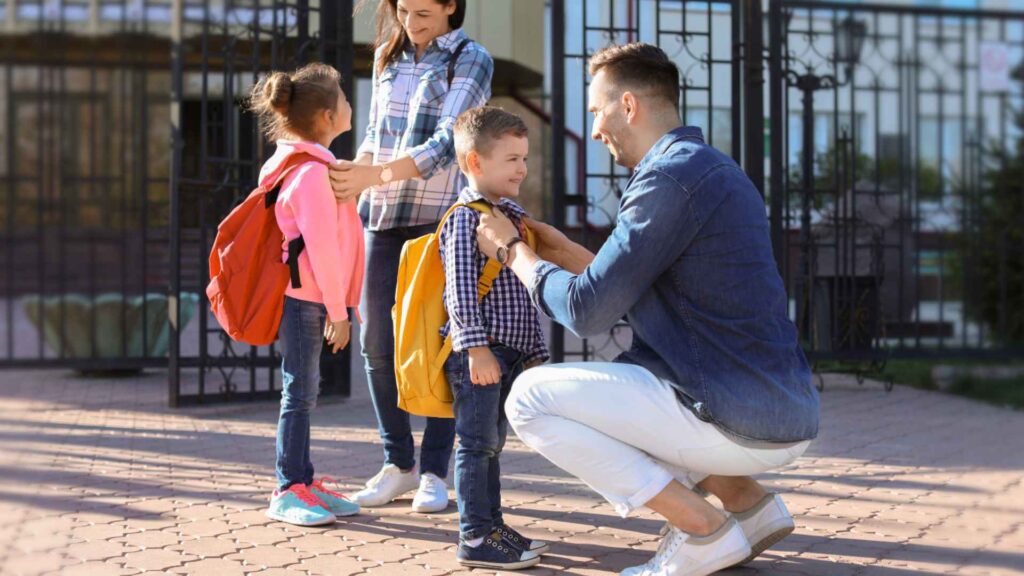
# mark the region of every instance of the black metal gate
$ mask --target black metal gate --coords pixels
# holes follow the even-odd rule
[[[241,105],[247,89],[267,70],[293,68],[313,59],[330,63],[342,71],[347,94],[352,94],[352,1],[190,0],[105,0],[101,2],[17,2],[6,13],[0,43],[0,140],[3,144],[0,160],[0,368],[60,367],[86,371],[135,371],[169,366],[169,400],[172,405],[274,396],[276,357],[273,348],[240,347],[227,339],[209,314],[205,296],[207,254],[218,222],[254,186],[260,164],[272,152]],[[324,394],[348,392],[349,354],[324,357]],[[340,157],[351,157],[351,136],[337,140],[334,152]]]
[[[1024,97],[1020,64],[1024,58],[1024,12],[960,10],[796,0],[770,1],[771,89],[771,217],[776,254],[793,299],[793,311],[805,348],[813,359],[884,361],[891,356],[1018,355],[1024,342],[1024,242],[1024,182],[1021,114]]]
[[[702,127],[709,143],[734,156],[762,191],[764,170],[762,40],[762,16],[760,3],[740,0],[587,0],[576,2],[554,0],[551,9],[551,30],[558,31],[551,35],[552,65],[552,169],[555,179],[552,219],[578,241],[594,250],[605,241],[614,223],[618,202],[630,172],[615,164],[602,143],[590,139],[591,121],[585,101],[588,83],[587,60],[595,50],[612,43],[643,41],[658,45],[679,65],[682,80],[680,110],[686,123]],[[552,328],[553,358],[608,359],[629,345],[631,335],[626,325],[615,326],[609,334],[580,341],[555,324]]]
[[[248,2],[216,4],[181,0],[172,31],[172,107],[173,163],[170,210],[171,246],[171,323],[169,400],[172,405],[242,398],[275,397],[279,392],[275,377],[280,360],[273,347],[242,346],[230,340],[210,314],[204,291],[208,272],[207,259],[219,221],[255,187],[261,163],[272,154],[272,146],[263,140],[253,116],[241,108],[247,91],[266,71],[293,69],[312,60],[330,63],[342,71],[346,94],[352,94],[351,0],[322,2],[253,0]],[[322,356],[322,394],[349,393],[350,348],[336,356]],[[182,338],[184,318],[193,307],[198,329],[197,337]],[[334,143],[334,152],[340,157],[352,157],[352,140],[349,134]],[[185,343],[197,345],[197,349],[182,348]]]
[[[660,45],[679,65],[682,76],[681,112],[685,123],[700,126],[711,144],[734,156],[765,194],[776,258],[790,294],[790,310],[811,360],[855,360],[878,364],[893,356],[965,355],[974,357],[1020,355],[1024,344],[1024,135],[1021,63],[1024,59],[1024,13],[802,0],[768,0],[769,15],[763,18],[761,1],[590,0],[552,3],[552,35],[552,108],[554,143],[552,172],[556,175],[553,220],[594,250],[607,238],[627,171],[615,165],[601,144],[590,140],[586,107],[586,58],[602,45],[640,40]],[[617,326],[608,335],[579,342],[555,326],[553,332],[555,357],[610,358],[629,343],[628,326]],[[768,90],[763,89],[764,63],[768,63]],[[760,31],[768,23],[767,43]]]
[[[0,41],[3,62],[0,72],[0,139],[3,150],[0,173],[0,367],[63,366],[83,370],[121,370],[166,365],[167,268],[169,151],[167,42],[159,40],[167,22],[143,17],[148,2],[109,2],[97,13],[71,3],[10,3]]]

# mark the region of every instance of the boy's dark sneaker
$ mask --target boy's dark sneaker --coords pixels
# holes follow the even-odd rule
[[[531,539],[526,537],[506,524],[500,524],[494,529],[500,532],[503,538],[507,539],[522,550],[526,551],[533,552],[539,555],[544,554],[550,551],[550,544],[544,541]]]
[[[470,547],[464,541],[460,541],[457,552],[457,561],[464,566],[495,569],[516,570],[531,567],[540,562],[540,556],[534,552],[522,550],[507,538],[503,537],[500,531],[496,530],[484,538],[483,543],[476,547]]]

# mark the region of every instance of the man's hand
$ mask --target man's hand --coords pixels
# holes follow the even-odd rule
[[[480,250],[490,258],[495,260],[498,247],[505,246],[514,238],[519,236],[519,232],[514,223],[499,210],[494,210],[492,214],[480,214],[480,223],[477,229],[477,239]]]
[[[534,232],[536,243],[536,253],[542,259],[551,262],[560,262],[560,255],[566,251],[570,245],[574,244],[568,237],[556,228],[546,223],[528,218],[524,218],[523,223]]]
[[[469,368],[472,383],[476,385],[491,385],[499,383],[501,379],[501,368],[496,358],[490,348],[485,346],[471,348],[468,350],[469,356]]]
[[[340,202],[348,202],[355,199],[365,190],[379,183],[380,167],[359,164],[344,160],[340,160],[329,166],[330,181],[336,199]]]
[[[524,371],[541,365],[544,363],[544,359],[538,358],[529,362],[524,365]]]
[[[351,328],[350,319],[342,320],[337,322],[333,322],[328,318],[325,328],[324,337],[332,348],[332,354],[336,354],[340,350],[345,348],[349,343]]]

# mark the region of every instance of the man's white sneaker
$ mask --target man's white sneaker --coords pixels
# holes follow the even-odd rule
[[[388,504],[397,498],[417,488],[418,476],[415,469],[408,472],[402,472],[396,465],[388,463],[384,465],[377,475],[367,481],[365,488],[351,496],[351,501],[362,507],[376,507]]]
[[[448,492],[448,487],[446,482],[432,473],[425,473],[420,476],[419,487],[413,499],[412,506],[412,511],[420,513],[428,513],[439,512],[447,508],[449,503]]]
[[[730,518],[715,532],[705,537],[694,537],[672,526],[651,561],[644,565],[627,569],[619,574],[626,576],[705,576],[734,565],[750,554],[750,547],[737,522]]]
[[[792,517],[779,495],[775,494],[768,494],[757,504],[746,511],[732,514],[739,524],[751,547],[751,554],[736,565],[746,564],[793,532],[795,525]]]

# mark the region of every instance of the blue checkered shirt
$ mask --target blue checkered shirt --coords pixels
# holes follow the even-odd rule
[[[479,223],[479,213],[467,206],[456,209],[441,230],[440,251],[445,271],[444,303],[451,320],[441,331],[443,338],[452,333],[453,350],[460,351],[475,347],[502,344],[522,352],[525,364],[537,360],[546,361],[549,357],[537,312],[530,299],[529,291],[509,268],[503,267],[487,296],[478,304],[478,281],[488,258],[478,249],[476,230]],[[519,227],[526,212],[510,199],[502,199],[497,206]],[[458,202],[467,203],[483,199],[479,193],[467,187],[458,196]]]
[[[494,67],[492,58],[482,46],[474,42],[467,44],[459,56],[450,88],[448,82],[448,64],[458,46],[467,37],[463,29],[456,29],[435,39],[428,47],[420,61],[416,62],[414,49],[410,43],[397,60],[387,65],[379,76],[375,65],[373,75],[373,94],[367,131],[356,155],[371,153],[375,164],[385,163],[404,155],[412,157],[422,177],[372,187],[360,197],[359,212],[368,230],[383,230],[438,222],[467,182],[455,162],[453,128],[457,116],[465,110],[485,104],[491,96],[491,82]]]

